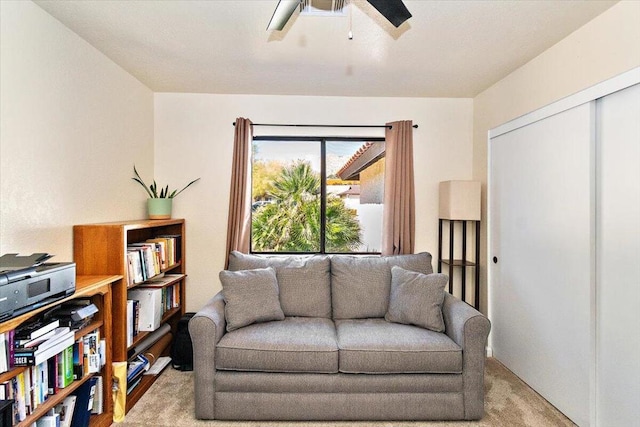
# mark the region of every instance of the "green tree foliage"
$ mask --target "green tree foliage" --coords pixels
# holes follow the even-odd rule
[[[252,226],[252,246],[254,251],[294,252],[316,252],[320,250],[320,176],[313,172],[309,163],[300,161],[281,170],[280,174],[274,178],[267,192],[274,203],[260,207],[253,213]],[[326,214],[327,221],[326,234],[326,250],[332,252],[345,252],[356,250],[360,243],[360,226],[355,213],[346,208],[342,199],[336,196],[328,196]]]
[[[282,163],[274,160],[269,161],[255,161],[252,166],[252,200],[264,200],[268,198],[268,192],[272,183],[278,175],[280,175],[284,167]]]

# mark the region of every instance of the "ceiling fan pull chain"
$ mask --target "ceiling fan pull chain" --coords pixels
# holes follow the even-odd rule
[[[348,38],[349,40],[353,40],[352,21],[352,11],[353,7],[351,3],[351,0],[345,0],[345,1],[349,8],[349,25]]]

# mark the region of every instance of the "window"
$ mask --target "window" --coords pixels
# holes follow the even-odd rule
[[[251,252],[256,253],[381,253],[382,232],[385,138],[260,137],[253,139],[251,182],[252,193],[251,226]]]

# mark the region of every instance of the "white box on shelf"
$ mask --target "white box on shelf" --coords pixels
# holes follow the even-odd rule
[[[153,331],[160,327],[163,312],[162,297],[162,289],[146,288],[142,288],[138,289],[133,289],[128,291],[128,299],[139,300],[139,308],[138,331]]]

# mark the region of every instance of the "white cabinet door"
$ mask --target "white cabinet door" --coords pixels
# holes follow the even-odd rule
[[[596,408],[597,426],[630,426],[640,424],[640,85],[636,85],[597,100],[597,175],[596,230],[597,252],[596,271],[597,283]]]
[[[591,236],[594,224],[593,211],[595,185],[592,180],[595,145],[595,100],[492,138],[489,144],[489,192],[490,240],[489,253],[491,341],[494,356],[580,426],[589,425],[590,407],[590,365],[592,357],[591,310],[594,279],[592,267],[595,251]]]

